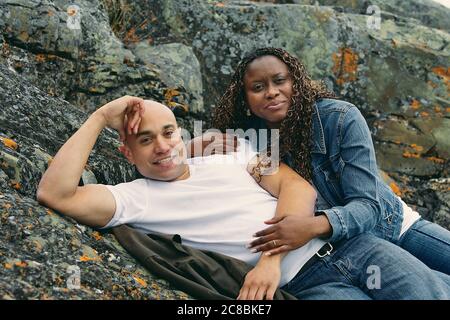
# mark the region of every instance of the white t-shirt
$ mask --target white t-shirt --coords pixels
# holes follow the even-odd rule
[[[403,210],[403,220],[401,229],[400,234],[400,236],[408,230],[414,223],[415,222],[420,219],[420,214],[407,205],[399,196],[398,198],[402,204]]]
[[[242,260],[254,266],[259,259],[261,253],[253,253],[245,246],[255,239],[252,234],[269,226],[263,223],[274,216],[277,203],[277,199],[273,197],[258,184],[248,173],[246,169],[248,161],[255,155],[254,151],[249,152],[248,144],[240,140],[241,152],[225,155],[213,155],[208,157],[188,159],[190,177],[184,180],[169,182],[165,182],[148,179],[138,179],[134,181],[113,186],[106,186],[112,193],[116,202],[116,211],[112,219],[104,228],[125,224],[147,233],[155,232],[180,235],[184,244],[199,249],[214,251]],[[301,248],[292,251],[282,260],[280,287],[290,281],[300,269],[325,243],[318,239],[313,239]]]

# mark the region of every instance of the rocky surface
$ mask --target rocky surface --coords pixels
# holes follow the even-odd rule
[[[164,281],[155,278],[126,253],[111,234],[99,232],[78,224],[74,221],[38,204],[35,198],[36,188],[40,178],[58,149],[65,141],[83,122],[85,114],[64,100],[51,97],[25,81],[16,73],[0,64],[0,118],[1,122],[0,141],[0,299],[188,299],[187,295],[172,288]],[[101,183],[114,184],[134,178],[134,170],[117,151],[117,134],[106,130],[100,137],[92,154],[83,176],[82,183]],[[79,275],[80,282],[71,283]]]
[[[5,0],[0,2],[0,247],[0,298],[27,299],[39,298],[104,299],[189,298],[163,281],[155,279],[121,248],[109,233],[100,234],[37,204],[34,194],[39,180],[57,150],[91,112],[106,102],[125,94],[136,95],[165,102],[175,110],[182,126],[192,132],[194,120],[208,120],[211,109],[228,82],[237,63],[248,52],[263,45],[283,47],[304,61],[314,79],[323,79],[336,94],[358,106],[364,114],[373,133],[379,166],[391,188],[426,217],[450,229],[450,191],[449,170],[450,102],[449,97],[450,57],[450,10],[432,2],[423,0],[401,1],[376,0],[372,1],[293,0],[288,1],[118,0],[80,0],[75,3],[65,0]],[[95,182],[113,184],[133,179],[134,171],[117,151],[118,142],[116,133],[105,130],[98,142],[83,175],[82,183]],[[79,266],[81,289],[67,289],[67,282],[77,274]]]

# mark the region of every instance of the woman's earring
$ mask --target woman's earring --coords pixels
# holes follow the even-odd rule
[[[246,113],[247,117],[250,117],[251,116],[251,112],[249,108],[248,107]]]

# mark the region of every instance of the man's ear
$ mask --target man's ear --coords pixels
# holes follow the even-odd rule
[[[134,164],[134,160],[133,155],[131,150],[127,144],[122,144],[124,145],[119,146],[119,150],[127,159],[131,164]]]

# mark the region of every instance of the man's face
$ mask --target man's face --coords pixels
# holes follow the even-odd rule
[[[151,179],[165,181],[173,181],[182,178],[188,169],[186,162],[186,151],[185,146],[181,138],[180,131],[177,125],[176,120],[172,112],[165,106],[152,101],[145,101],[145,112],[140,123],[138,133],[127,136],[125,155],[131,163],[135,164],[139,172],[144,176]]]

